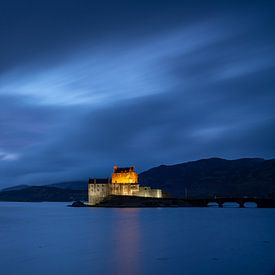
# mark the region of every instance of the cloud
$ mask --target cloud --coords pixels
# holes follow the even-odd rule
[[[273,109],[275,97],[274,93],[275,83],[273,76],[275,72],[273,51],[275,42],[269,27],[270,14],[266,11],[247,13],[243,10],[236,12],[234,4],[231,11],[219,6],[223,12],[214,18],[205,17],[201,18],[187,16],[180,22],[173,22],[162,29],[165,24],[162,22],[157,30],[148,32],[143,24],[136,28],[131,25],[126,32],[112,31],[112,36],[104,32],[104,39],[95,43],[87,37],[81,39],[83,45],[74,47],[55,60],[54,56],[60,51],[49,48],[43,59],[35,59],[23,66],[21,60],[16,67],[6,66],[4,71],[0,76],[0,99],[2,106],[0,110],[0,170],[3,184],[28,183],[40,184],[55,181],[108,175],[113,164],[124,165],[135,164],[139,171],[164,163],[175,163],[205,157],[217,156],[231,158],[254,156],[270,158],[274,156],[274,113]],[[134,30],[138,33],[137,29],[144,30],[136,36],[129,30]]]

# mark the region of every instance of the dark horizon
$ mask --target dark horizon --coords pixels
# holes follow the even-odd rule
[[[103,179],[110,178],[113,170],[113,169],[114,164],[112,167],[109,167],[109,172],[108,170],[105,174],[101,174],[100,178],[95,175],[98,175],[97,171],[93,171],[89,176],[81,176],[77,178],[73,178],[66,180],[53,181],[49,180],[47,181],[42,180],[41,182],[36,182],[33,184],[27,184],[29,183],[23,184],[9,184],[1,186],[0,190],[0,192],[2,187],[3,191],[6,188],[14,187],[22,185],[34,186],[45,185],[50,185],[62,183],[77,182],[88,182],[90,178],[99,178]],[[163,166],[169,167],[174,166],[178,166],[184,164],[194,163],[202,161],[216,160],[233,161],[254,160],[268,161],[272,161],[275,160],[275,158],[262,158],[258,157],[242,158],[232,159],[216,157],[208,157],[210,158],[205,158],[194,160],[188,160],[183,162],[173,163],[164,163],[157,166],[151,167],[149,167],[145,170],[137,171],[138,174],[143,174],[141,173],[147,172],[153,169],[162,167]],[[130,167],[131,165],[130,164],[126,167]],[[119,164],[118,167],[120,167]]]
[[[134,165],[139,172],[163,164],[180,163],[214,156],[229,159],[256,157],[270,159],[275,157],[275,115],[274,111],[275,95],[275,59],[274,16],[275,6],[273,2],[251,1],[231,1],[227,3],[219,1],[121,1],[103,3],[98,1],[52,0],[42,3],[15,0],[0,2],[0,29],[2,40],[0,47],[0,162],[0,188],[10,185],[23,184],[41,184],[89,177],[93,173],[100,177],[108,173],[115,163],[122,166]]]

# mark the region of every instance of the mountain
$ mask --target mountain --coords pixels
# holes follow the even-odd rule
[[[20,189],[11,190],[5,191],[0,191],[0,201],[14,201],[31,202],[50,201],[69,202],[79,200],[83,201],[87,201],[87,190],[79,190],[65,189],[53,187],[45,186],[30,186]]]
[[[182,197],[186,196],[195,198],[198,197],[206,197],[219,196],[228,197],[237,196],[275,197],[275,159],[267,160],[256,158],[248,158],[233,160],[227,160],[219,158],[211,158],[174,165],[163,165],[156,167],[144,172],[139,175],[140,184],[152,186],[155,188],[160,188],[168,192],[173,196]]]
[[[186,195],[190,198],[204,198],[216,196],[229,197],[242,197],[246,196],[250,197],[275,198],[275,159],[267,160],[256,158],[248,158],[233,160],[229,160],[218,158],[210,158],[173,165],[163,165],[147,170],[139,175],[140,185],[147,185],[156,188],[160,188],[175,197],[185,197]],[[87,181],[71,181],[69,182],[62,182],[39,186],[20,185],[3,189],[0,193],[0,201],[72,201],[76,200],[87,201]]]
[[[68,182],[60,182],[47,185],[45,186],[51,187],[55,187],[63,189],[80,190],[87,190],[88,185],[88,181],[70,181]]]
[[[1,191],[13,191],[23,189],[31,186],[27,185],[17,185],[15,186],[14,186],[2,189]]]
[[[18,185],[11,187],[2,189],[0,193],[0,201],[45,201],[57,201],[64,202],[68,201],[69,202],[77,200],[83,201],[87,201],[87,190],[88,185],[87,181],[71,181],[67,182],[62,182],[39,186],[22,185]]]
[[[87,190],[88,183],[86,182],[88,181],[69,181],[67,182],[59,182],[40,186],[43,187],[54,187],[62,189],[81,190]],[[17,185],[15,186],[14,186],[2,189],[1,191],[12,191],[24,189],[29,187],[33,187],[30,185]]]

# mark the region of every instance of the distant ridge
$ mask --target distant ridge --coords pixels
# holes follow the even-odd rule
[[[89,181],[64,181],[66,182],[61,182],[53,183],[45,185],[39,185],[42,187],[54,187],[62,189],[81,190],[87,190],[87,183]],[[16,185],[14,186],[2,189],[1,191],[11,191],[20,190],[25,188],[32,187],[32,185]]]
[[[62,182],[54,183],[46,185],[46,186],[51,187],[55,187],[64,189],[79,190],[87,190],[88,180],[88,179],[85,181],[72,181]]]
[[[228,197],[242,197],[246,196],[250,197],[275,198],[275,159],[266,160],[259,158],[247,158],[232,160],[228,160],[220,158],[209,158],[172,165],[163,165],[147,170],[139,175],[140,185],[149,185],[155,188],[160,188],[175,197],[206,198],[215,196]],[[0,201],[62,201],[87,200],[87,181],[71,181],[67,182],[59,182],[41,186],[19,185],[3,189],[0,193]]]
[[[87,201],[87,185],[88,185],[87,181],[71,181],[67,182],[62,182],[39,186],[22,185],[18,185],[13,187],[6,188],[1,190],[0,195],[0,201],[14,201],[29,202],[52,201],[69,202],[78,200],[83,201]]]
[[[6,188],[4,188],[0,191],[13,191],[22,189],[30,187],[29,185],[17,185],[15,186],[10,187]]]
[[[43,186],[30,186],[25,188],[8,191],[4,191],[0,192],[0,201],[7,201],[30,202],[40,202],[44,201],[53,202],[68,202],[80,200],[81,201],[87,201],[87,190],[79,190],[65,189],[53,187]]]
[[[139,175],[140,183],[144,185],[150,184],[155,188],[160,188],[168,192],[173,196],[182,197],[188,196],[191,197],[206,197],[221,196],[225,197],[236,196],[248,196],[271,197],[275,197],[275,159],[266,160],[259,158],[247,158],[232,160],[228,160],[220,158],[211,158],[192,161],[174,165],[163,165],[147,170]]]

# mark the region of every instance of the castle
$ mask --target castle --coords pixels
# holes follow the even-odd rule
[[[119,168],[115,164],[111,179],[107,178],[103,179],[90,178],[88,184],[88,195],[89,205],[95,205],[103,201],[106,197],[110,195],[131,196],[145,197],[162,198],[162,190],[158,189],[152,189],[149,187],[143,187],[139,186],[138,175],[135,171],[133,166],[131,167]]]

